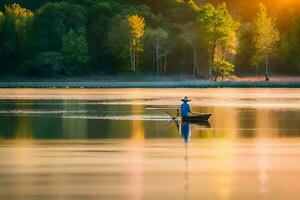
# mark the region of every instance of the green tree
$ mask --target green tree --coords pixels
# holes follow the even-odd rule
[[[142,39],[144,38],[145,26],[145,22],[143,17],[136,15],[132,15],[127,18],[129,24],[130,30],[130,36],[131,34],[130,43],[130,48],[131,68],[134,73],[138,67],[139,63],[139,53],[144,51],[143,46]]]
[[[89,59],[88,44],[87,46],[86,32],[85,28],[81,27],[78,31],[79,32],[74,32],[72,29],[63,36],[63,45],[62,50],[65,62],[68,67],[68,71],[72,73],[76,73],[81,72],[79,71],[83,69],[81,68],[88,65]]]
[[[59,52],[51,51],[53,52],[42,52],[37,55],[30,64],[33,66],[28,68],[30,69],[27,69],[27,73],[35,74],[38,75],[42,75],[46,77],[49,76],[55,76],[62,72],[64,69],[64,65],[63,63],[64,59],[61,53]]]
[[[60,51],[62,47],[62,39],[68,30],[72,29],[77,30],[81,27],[85,26],[86,21],[86,17],[84,8],[78,5],[63,2],[61,3],[52,3],[48,2],[38,9],[35,15],[33,22],[33,32],[31,40],[33,44],[32,45],[34,50],[39,52],[52,51]]]
[[[206,28],[206,34],[205,36],[208,44],[210,59],[209,76],[212,77],[212,69],[216,60],[222,58],[221,60],[225,59],[229,53],[233,53],[234,48],[236,48],[236,32],[240,24],[233,19],[226,7],[226,3],[222,3],[216,7],[211,4],[205,4],[204,8],[200,12],[199,18]],[[230,46],[230,51],[227,50]]]
[[[124,72],[128,72],[128,70],[131,66],[129,61],[131,60],[130,56],[127,51],[130,51],[130,30],[127,19],[125,19],[120,15],[116,15],[112,20],[108,35],[107,47],[108,46],[109,47],[109,51],[112,56],[112,62],[113,66],[112,66],[110,71],[117,73]]]
[[[286,59],[290,61],[285,63],[291,63],[291,66],[294,68],[290,70],[293,72],[296,71],[300,72],[300,57],[299,59],[300,52],[300,16],[299,16],[294,19],[292,24],[292,28],[288,35],[288,39],[289,48],[285,50],[288,55]]]
[[[113,65],[112,61],[113,59],[111,54],[109,50],[108,39],[108,35],[111,23],[111,19],[114,15],[114,12],[117,12],[119,4],[115,5],[111,2],[101,2],[94,4],[88,9],[87,16],[88,21],[87,22],[87,36],[90,53],[91,60],[90,65],[90,69],[95,73],[108,73],[112,72],[111,66]]]
[[[255,51],[256,51],[253,58],[253,64],[255,65],[259,65],[264,59],[265,61],[265,72],[267,82],[269,79],[269,63],[268,58],[270,54],[273,50],[275,43],[279,41],[280,40],[280,36],[279,31],[276,29],[275,24],[275,20],[270,17],[268,17],[266,7],[262,4],[260,4],[259,7],[254,24],[254,41]]]

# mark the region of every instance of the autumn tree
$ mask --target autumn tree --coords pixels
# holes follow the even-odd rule
[[[0,10],[0,37],[1,37],[3,32],[3,28],[4,16],[2,12]],[[1,55],[1,51],[0,49],[0,53]],[[0,40],[1,42],[1,38]]]
[[[209,76],[212,77],[213,67],[216,65],[214,64],[216,60],[223,60],[225,61],[228,57],[230,53],[233,53],[235,48],[237,48],[236,41],[236,32],[240,24],[233,19],[226,7],[225,3],[221,4],[216,7],[211,4],[207,3],[204,7],[200,12],[200,20],[206,28],[206,35],[205,35],[208,45],[210,58],[209,67]],[[228,50],[230,46],[230,52]]]
[[[265,61],[265,71],[266,81],[270,80],[269,79],[269,71],[270,73],[269,65],[269,61],[268,59],[269,55],[273,50],[275,43],[279,41],[280,40],[280,36],[279,31],[276,29],[275,24],[275,20],[270,17],[268,17],[266,7],[261,3],[258,10],[254,24],[254,39],[255,53],[253,57],[253,64],[255,65],[259,65],[264,59]]]
[[[7,5],[5,6],[4,15],[2,20],[3,26],[2,37],[4,37],[0,39],[6,38],[1,43],[3,46],[4,53],[10,56],[13,55],[17,57],[18,59],[17,60],[24,56],[25,52],[25,48],[28,41],[29,34],[31,27],[30,27],[33,16],[33,12],[28,9],[22,7],[18,4],[14,3],[14,4]]]
[[[20,49],[23,49],[27,38],[28,38],[29,26],[29,25],[31,22],[33,15],[32,11],[28,10],[30,9],[22,8],[19,4],[13,3],[15,4],[7,5],[5,7],[5,15],[8,20],[12,20],[14,25],[14,29],[18,39],[18,45]]]
[[[128,19],[128,23],[130,27],[130,36],[131,34],[130,43],[130,49],[131,67],[132,71],[134,71],[135,72],[138,67],[139,63],[139,53],[142,52],[143,52],[143,48],[142,39],[144,38],[145,26],[145,22],[143,17],[136,15],[132,15],[127,18]]]
[[[2,30],[3,26],[2,28],[3,24],[4,16],[2,12],[0,10],[0,33],[1,33],[3,29]]]
[[[231,63],[225,60],[218,60],[214,62],[214,65],[213,70],[215,74],[215,81],[220,75],[222,78],[223,81],[225,77],[225,76],[230,75],[231,75],[232,71],[233,73],[234,71],[235,66]]]

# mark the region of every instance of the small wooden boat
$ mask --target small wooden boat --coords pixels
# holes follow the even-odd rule
[[[192,115],[186,118],[182,118],[182,121],[185,122],[208,122],[210,118],[213,115],[210,113],[204,113],[202,114]]]

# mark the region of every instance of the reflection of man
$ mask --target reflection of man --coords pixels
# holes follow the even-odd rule
[[[186,95],[182,100],[183,102],[181,105],[181,117],[184,118],[188,118],[190,116],[191,112],[190,107],[188,103],[190,101]]]
[[[191,134],[191,127],[189,122],[182,122],[181,127],[181,137],[184,139],[185,143],[189,143]]]

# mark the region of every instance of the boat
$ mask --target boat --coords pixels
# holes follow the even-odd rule
[[[176,116],[174,116],[168,112],[165,112],[170,116],[171,116],[173,120],[180,120],[184,122],[190,122],[194,123],[201,122],[209,122],[209,120],[212,115],[212,113],[198,113],[185,118],[183,118],[179,116],[179,112],[178,111]]]
[[[204,113],[202,114],[192,115],[188,117],[180,119],[184,122],[208,122],[209,120],[212,115],[211,113]]]

